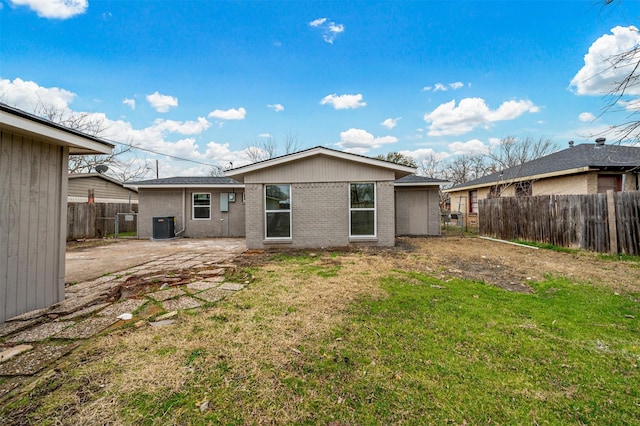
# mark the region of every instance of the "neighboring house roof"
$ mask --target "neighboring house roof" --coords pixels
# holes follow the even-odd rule
[[[18,134],[45,140],[46,142],[51,144],[69,147],[69,153],[74,155],[79,154],[110,154],[115,146],[103,140],[66,127],[2,103],[0,103],[0,126]]]
[[[448,189],[443,192],[451,192],[462,189],[470,189],[517,181],[530,180],[594,171],[640,171],[640,147],[636,146],[612,145],[580,144],[557,152],[490,175],[485,176]]]
[[[201,176],[199,177],[173,177],[132,182],[126,183],[124,186],[128,188],[174,188],[178,187],[183,188],[243,188],[245,185],[231,178],[225,177],[217,177]]]
[[[387,161],[345,152],[319,146],[313,148],[281,156],[251,164],[225,171],[225,175],[243,180],[245,175],[260,170],[311,157],[321,155],[354,162],[367,165],[389,169],[395,171],[396,179],[408,175],[415,173],[416,169],[413,167],[406,166]]]
[[[449,182],[446,180],[426,177],[422,176],[413,175],[409,175],[398,179],[395,181],[394,186],[437,186]]]
[[[77,179],[98,178],[114,184],[125,188],[125,184],[115,179],[100,173],[74,173],[69,175],[68,177],[70,180]],[[137,188],[126,188],[132,191],[137,192]]]

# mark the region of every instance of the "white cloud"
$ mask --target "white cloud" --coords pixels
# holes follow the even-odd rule
[[[270,104],[266,106],[276,112],[280,112],[284,110],[285,109],[283,105],[279,104]]]
[[[224,120],[241,120],[245,119],[246,113],[245,108],[241,107],[236,109],[221,110],[217,109],[209,113],[208,116],[210,118],[214,118]]]
[[[582,112],[584,113],[580,113],[578,119],[582,122],[590,122],[596,119],[595,115],[589,112]]]
[[[199,134],[208,129],[212,125],[203,117],[198,117],[196,121],[185,121],[183,122],[171,120],[156,119],[154,122],[154,127],[159,130],[186,135],[190,135]]]
[[[622,81],[633,69],[640,59],[640,52],[626,59],[615,67],[610,66],[612,57],[631,50],[640,44],[640,34],[635,26],[624,27],[617,26],[611,29],[611,34],[606,34],[597,39],[590,47],[584,58],[584,65],[572,79],[570,85],[578,95],[601,95],[609,93],[615,88],[616,84]],[[640,86],[628,86],[626,93],[632,95],[640,95]]]
[[[398,121],[402,118],[400,117],[396,118],[388,118],[386,119],[382,122],[380,124],[388,129],[392,129],[397,126]]]
[[[464,83],[457,81],[459,82],[454,82],[447,85],[440,83],[436,83],[432,86],[424,86],[421,90],[421,91],[426,92],[433,90],[435,92],[441,91],[444,92],[450,90],[448,89],[457,90],[463,87],[464,87]]]
[[[13,5],[22,6],[26,6],[37,13],[38,17],[57,19],[66,19],[85,13],[88,7],[88,0],[9,0]]]
[[[340,34],[344,32],[345,28],[343,24],[337,24],[328,20],[327,18],[320,18],[309,22],[309,25],[314,28],[318,28],[322,33],[323,40],[332,45],[336,37]]]
[[[158,112],[168,112],[170,108],[178,106],[178,99],[174,97],[161,94],[157,91],[152,94],[145,97],[147,100],[154,109]]]
[[[258,137],[263,138],[271,138],[272,136],[271,134],[267,133],[262,133],[258,135]]]
[[[244,150],[238,151],[231,151],[228,144],[220,144],[210,141],[203,152],[193,137],[175,140],[171,139],[171,135],[197,135],[209,128],[211,124],[204,117],[199,117],[195,120],[181,121],[158,119],[150,126],[140,129],[133,128],[131,123],[121,120],[111,120],[104,113],[98,112],[85,113],[88,120],[99,121],[106,130],[100,137],[114,142],[131,143],[135,146],[161,154],[156,154],[144,151],[133,150],[134,156],[121,158],[122,160],[144,165],[145,159],[159,158],[160,162],[160,177],[177,176],[203,176],[209,174],[210,168],[205,165],[176,160],[162,154],[216,165],[225,168],[231,161],[236,167],[248,163]],[[39,103],[53,106],[65,114],[79,113],[69,109],[69,105],[76,95],[69,91],[58,88],[45,88],[31,81],[0,79],[0,101],[32,113]],[[155,177],[155,170],[152,175],[147,177]]]
[[[499,121],[512,120],[527,112],[534,113],[539,111],[539,108],[530,101],[526,100],[504,102],[495,110],[490,110],[483,98],[466,98],[461,100],[457,107],[455,100],[440,105],[433,111],[424,115],[425,122],[430,123],[428,136],[460,135],[471,131],[480,126],[489,127],[491,123]]]
[[[32,112],[40,105],[50,106],[59,110],[66,110],[77,95],[67,90],[55,87],[48,88],[40,86],[36,83],[32,81],[25,81],[19,78],[17,78],[12,81],[7,79],[0,79],[0,101],[25,111]]]
[[[319,18],[310,22],[309,21],[309,25],[313,27],[318,27],[325,23],[327,20],[327,18]]]
[[[452,155],[464,155],[483,154],[487,154],[490,148],[481,141],[477,139],[473,139],[466,142],[453,142],[448,145],[450,151]]]
[[[126,98],[123,100],[123,104],[125,104],[131,107],[131,109],[135,110],[136,104],[136,103],[135,99],[132,99]]]
[[[374,137],[374,135],[362,129],[351,128],[346,131],[340,133],[340,141],[335,145],[349,152],[359,154],[365,154],[372,149],[378,148],[385,144],[397,143],[398,139],[392,136]]]
[[[362,101],[363,97],[362,94],[351,95],[345,94],[339,96],[335,94],[331,94],[324,97],[320,102],[320,104],[324,105],[328,104],[332,105],[336,109],[354,109],[366,106],[366,102]]]

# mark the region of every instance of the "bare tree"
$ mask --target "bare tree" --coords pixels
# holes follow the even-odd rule
[[[501,140],[499,145],[488,155],[491,166],[492,172],[497,172],[508,168],[512,168],[533,160],[550,154],[558,150],[558,146],[550,139],[540,139],[535,141],[528,136],[521,140],[512,136],[508,136]]]
[[[133,151],[135,147],[131,141],[125,144],[118,144],[111,154],[99,155],[69,155],[68,170],[70,174],[87,173],[95,171],[97,166],[104,165],[108,167],[106,174],[122,182],[126,182],[138,179],[146,174],[148,169],[147,161],[140,162],[135,156]],[[34,114],[66,127],[98,138],[103,137],[108,129],[104,119],[85,112],[75,112],[40,101],[35,107]],[[125,155],[130,158],[124,159]]]
[[[444,167],[444,156],[435,152],[431,152],[426,158],[422,159],[418,168],[417,174],[428,177],[433,178],[441,179],[445,179],[444,175],[443,165]]]
[[[257,138],[252,143],[245,147],[244,152],[250,162],[255,163],[273,158],[279,155],[281,145],[283,148],[284,154],[289,154],[297,151],[299,143],[297,137],[289,132],[279,141],[270,136]]]
[[[212,177],[223,177],[225,176],[223,168],[218,166],[211,166],[210,170],[208,175]]]
[[[487,161],[488,157],[486,155],[478,154],[460,156],[449,162],[443,169],[443,177],[447,180],[454,186],[482,177],[491,173],[493,169],[492,165]]]

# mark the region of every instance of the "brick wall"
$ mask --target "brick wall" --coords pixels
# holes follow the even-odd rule
[[[377,182],[377,238],[349,239],[349,182],[309,183],[292,184],[291,193],[292,237],[290,241],[264,239],[264,223],[263,184],[247,184],[245,188],[246,194],[246,235],[248,248],[271,248],[280,247],[303,248],[337,247],[358,244],[368,244],[382,246],[393,246],[395,242],[394,203],[394,190],[393,181]]]

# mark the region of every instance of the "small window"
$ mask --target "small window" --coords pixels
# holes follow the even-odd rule
[[[469,213],[472,213],[477,214],[478,212],[478,191],[476,190],[472,190],[474,191],[469,191]]]
[[[265,185],[265,234],[267,239],[272,238],[291,238],[291,190],[290,185]]]
[[[211,193],[193,193],[193,199],[192,216],[193,220],[211,220]]]
[[[516,197],[522,197],[531,196],[532,194],[532,181],[528,180],[530,181],[525,181],[517,182],[515,185],[515,193]]]
[[[361,237],[372,237],[376,235],[376,196],[374,183],[352,183],[350,186],[350,236]]]

